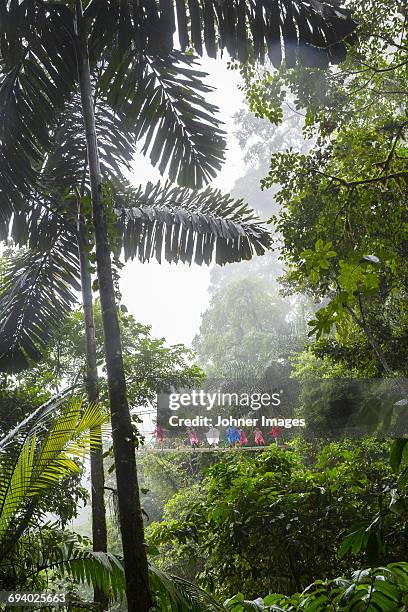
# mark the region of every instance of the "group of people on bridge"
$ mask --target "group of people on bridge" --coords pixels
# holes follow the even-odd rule
[[[214,427],[210,427],[204,434],[205,438],[203,441],[211,447],[217,448],[221,441],[232,447],[242,447],[247,446],[251,438],[253,438],[255,446],[265,446],[268,442],[268,437],[276,443],[281,433],[281,427],[272,427],[265,437],[261,429],[257,426],[250,434],[243,429],[233,426],[229,426],[225,431],[224,439],[222,438],[220,430]],[[164,427],[157,425],[152,434],[161,448],[164,447],[167,437],[167,433]],[[186,434],[192,448],[198,448],[200,444],[199,436],[196,430],[191,427],[187,427]]]

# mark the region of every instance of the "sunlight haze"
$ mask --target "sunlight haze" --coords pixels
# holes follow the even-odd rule
[[[171,265],[166,262],[160,265],[154,260],[147,264],[141,264],[135,261],[127,263],[122,271],[120,284],[123,302],[134,316],[141,322],[151,324],[153,336],[164,337],[170,344],[183,343],[189,346],[199,327],[201,314],[207,306],[209,298],[207,290],[210,276],[210,268],[206,266],[189,265],[185,264]],[[210,74],[206,82],[214,86],[215,90],[211,95],[211,102],[220,107],[220,117],[224,123],[223,127],[227,134],[227,145],[226,158],[223,168],[212,185],[228,193],[245,167],[241,150],[233,133],[234,129],[233,115],[243,106],[244,97],[238,86],[240,78],[237,71],[227,70],[227,60],[213,60],[206,58],[200,62],[204,70]],[[139,155],[134,159],[134,171],[129,174],[129,179],[136,184],[150,181],[155,182],[160,179],[159,172],[151,166],[148,158]]]

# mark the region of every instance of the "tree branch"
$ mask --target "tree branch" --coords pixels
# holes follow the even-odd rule
[[[408,171],[402,171],[393,173],[383,176],[373,177],[368,179],[364,179],[353,181],[348,181],[344,178],[331,175],[323,172],[315,168],[312,168],[312,171],[320,175],[337,182],[343,186],[347,188],[351,188],[362,185],[367,184],[383,183],[389,180],[398,178],[403,177],[408,177]]]

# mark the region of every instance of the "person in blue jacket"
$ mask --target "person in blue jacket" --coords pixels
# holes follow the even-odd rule
[[[238,429],[234,426],[229,426],[226,430],[226,436],[228,443],[232,446],[237,444],[235,443],[239,443],[240,439],[240,433]]]

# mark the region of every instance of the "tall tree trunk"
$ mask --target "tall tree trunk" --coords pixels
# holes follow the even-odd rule
[[[81,205],[79,202],[78,229],[78,245],[80,264],[84,327],[86,343],[86,386],[88,401],[92,403],[97,402],[99,396],[96,352],[96,343],[93,311],[92,282],[88,252],[89,246],[88,242],[86,222],[81,212]],[[92,449],[90,454],[91,476],[92,525],[93,551],[98,552],[107,552],[107,538],[106,515],[104,499],[104,477],[102,435],[101,427],[97,427],[93,432],[94,437],[99,439],[100,444],[96,449]],[[102,610],[108,610],[108,598],[100,589],[94,588],[94,601],[99,604]]]
[[[89,170],[93,210],[97,268],[102,314],[112,428],[113,443],[118,495],[118,501],[126,582],[126,593],[129,612],[149,612],[151,601],[148,580],[148,567],[144,534],[144,528],[139,493],[135,455],[135,443],[127,398],[119,325],[112,272],[109,242],[102,190],[102,184],[95,124],[86,31],[83,16],[81,0],[76,0],[76,21],[78,44],[78,67],[83,117],[86,133]]]
[[[406,380],[405,378],[396,378],[394,372],[388,362],[379,343],[363,319],[363,313],[361,319],[356,313],[353,308],[346,304],[342,304],[349,313],[354,321],[365,335],[375,354],[379,363],[382,367],[385,373],[390,380],[391,387],[393,388],[403,395],[405,399],[408,392]]]
[[[379,363],[382,367],[387,376],[392,377],[394,376],[393,370],[389,365],[377,340],[371,332],[368,327],[360,317],[356,313],[353,308],[348,305],[349,304],[344,304],[345,309],[349,312],[350,316],[365,335],[375,354]]]

